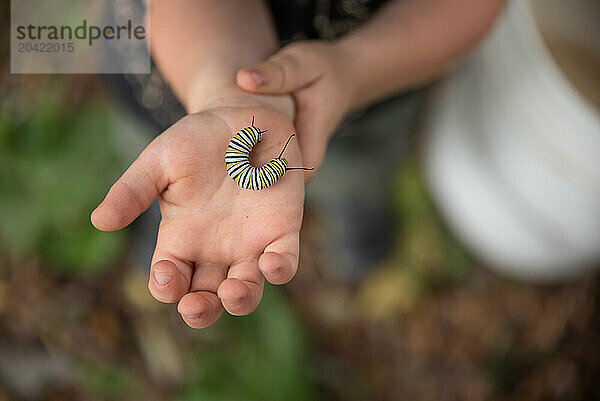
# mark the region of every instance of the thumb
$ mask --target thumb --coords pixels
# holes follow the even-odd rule
[[[290,281],[296,273],[298,268],[299,248],[299,232],[295,231],[287,234],[277,239],[265,248],[264,252],[260,257],[258,263],[259,268],[265,278],[272,284],[279,285],[284,284]]]
[[[91,217],[92,224],[98,229],[104,231],[115,231],[127,226],[149,207],[153,200],[166,188],[167,183],[161,168],[159,159],[154,149],[157,145],[151,144],[113,185],[100,205],[92,212]]]
[[[238,86],[246,91],[267,94],[285,94],[293,92],[309,84],[318,78],[320,74],[320,69],[318,64],[307,61],[308,55],[303,46],[296,45],[285,48],[264,62],[239,70],[236,79]]]

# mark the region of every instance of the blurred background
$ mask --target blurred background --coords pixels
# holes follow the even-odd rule
[[[595,269],[599,264],[597,174],[600,133],[598,118],[600,52],[593,54],[599,38],[562,35],[551,53],[538,29],[527,8],[513,8],[489,40],[445,81],[434,86],[403,158],[394,169],[393,188],[387,200],[393,211],[393,250],[359,280],[340,280],[328,271],[321,214],[308,203],[303,227],[299,273],[289,286],[267,287],[260,308],[247,318],[224,316],[213,328],[197,331],[186,327],[173,306],[156,303],[147,290],[147,267],[139,256],[149,245],[143,221],[119,233],[102,233],[92,228],[88,217],[110,185],[145,146],[154,127],[144,125],[113,96],[115,84],[100,76],[9,75],[9,2],[2,2],[0,18],[0,221],[0,401],[111,400],[436,400],[600,400],[600,277]],[[546,134],[527,139],[545,150],[549,142],[577,161],[545,165],[535,150],[525,149],[519,132]],[[507,181],[520,195],[504,203],[492,204],[484,183],[491,180],[494,188]],[[536,119],[533,128],[525,123],[531,103],[556,120]],[[508,137],[496,121],[510,119],[510,140],[500,143],[498,138]],[[492,168],[480,161],[486,153],[498,165],[516,168]],[[480,93],[489,94],[491,106],[472,100]],[[553,110],[547,99],[557,99],[565,114]],[[487,172],[483,178],[466,175],[469,171]],[[534,195],[557,201],[549,207]],[[548,14],[543,21],[562,28]],[[551,171],[528,177],[527,170]],[[506,157],[524,151],[523,160]],[[498,61],[503,54],[511,57],[504,65]],[[526,86],[539,77],[538,87]],[[463,132],[463,137],[439,132]],[[483,121],[470,121],[484,114]],[[508,40],[517,32],[519,40]]]

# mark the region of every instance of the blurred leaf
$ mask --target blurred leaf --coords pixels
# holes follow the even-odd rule
[[[386,266],[382,266],[361,285],[361,289],[359,293],[359,303],[365,308],[364,315],[371,320],[375,320],[389,317],[394,315],[399,312],[406,312],[412,310],[419,299],[422,290],[421,283],[414,278],[407,270],[401,270]]]
[[[301,327],[279,289],[267,286],[260,308],[248,318],[224,318],[210,331],[218,331],[217,344],[209,345],[205,344],[197,349],[192,362],[193,367],[189,371],[192,380],[185,386],[179,399],[181,401],[204,399],[214,401],[300,401],[317,399],[307,374],[307,354]]]
[[[464,276],[470,266],[470,262],[466,253],[459,244],[446,229],[428,195],[422,172],[416,159],[410,158],[405,161],[396,179],[394,202],[399,219],[403,222],[402,232],[406,234],[399,238],[398,252],[396,256],[397,264],[403,268],[411,270],[412,274],[424,280],[434,282],[440,282],[459,279]]]
[[[107,104],[93,100],[79,104],[69,104],[59,86],[47,87],[42,88],[28,107],[8,112],[6,104],[0,110],[0,245],[17,253],[36,256],[46,265],[73,272],[90,272],[109,265],[121,252],[124,237],[123,233],[104,234],[92,228],[89,220],[89,214],[101,199],[108,187],[121,171],[124,163],[120,159],[110,136],[118,122],[114,111]]]
[[[117,400],[124,399],[126,394],[131,391],[131,377],[126,368],[116,366],[104,365],[90,361],[86,361],[82,363],[80,374],[80,384],[82,389],[86,392],[104,399]]]
[[[458,280],[464,276],[470,265],[467,255],[460,246],[445,229],[428,195],[422,173],[416,158],[409,158],[403,162],[396,177],[392,202],[401,227],[394,253],[385,261],[361,284],[359,302],[364,309],[363,313],[370,319],[385,319],[400,313],[410,312],[428,292],[433,286],[449,281]]]

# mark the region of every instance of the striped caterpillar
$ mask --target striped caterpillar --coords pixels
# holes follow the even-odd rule
[[[296,134],[291,134],[278,157],[273,159],[267,163],[260,167],[255,167],[250,164],[249,155],[255,145],[262,141],[262,136],[267,130],[262,131],[254,126],[254,118],[253,116],[251,126],[242,129],[235,134],[229,143],[226,151],[225,158],[226,168],[229,175],[241,188],[253,190],[259,190],[270,187],[274,184],[289,170],[314,170],[314,168],[298,167],[288,167],[288,163],[286,159],[282,157],[290,141]]]

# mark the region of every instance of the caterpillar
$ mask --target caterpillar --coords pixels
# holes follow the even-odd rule
[[[267,163],[260,167],[255,167],[250,164],[249,155],[255,145],[262,141],[262,134],[269,130],[260,130],[254,126],[254,115],[250,126],[242,129],[235,133],[227,148],[225,156],[226,170],[229,175],[234,181],[238,185],[242,188],[252,190],[260,190],[274,185],[287,171],[294,170],[314,170],[314,168],[300,167],[288,167],[288,163],[286,159],[282,157],[290,141],[296,134],[291,134],[278,157],[271,160]]]

